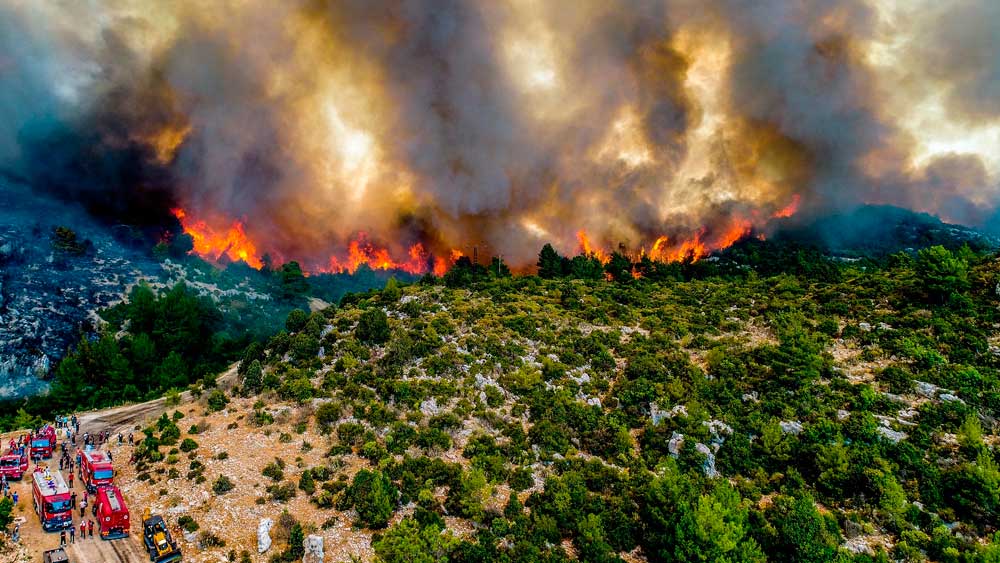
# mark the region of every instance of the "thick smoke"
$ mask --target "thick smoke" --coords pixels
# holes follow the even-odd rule
[[[961,222],[987,224],[996,214],[1000,169],[1000,11],[990,0],[958,0],[949,3],[882,1],[595,0],[561,1],[360,0],[283,2],[150,2],[127,0],[99,5],[5,0],[0,18],[0,171],[113,220],[157,225],[176,206],[219,230],[239,219],[260,251],[320,268],[362,231],[400,258],[416,241],[437,255],[476,245],[525,265],[545,241],[572,252],[581,229],[603,248],[647,248],[662,235],[674,244],[694,236],[717,246],[801,202],[802,214],[872,202],[903,205]]]

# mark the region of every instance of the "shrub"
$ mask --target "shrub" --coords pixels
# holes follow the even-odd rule
[[[202,531],[199,535],[198,539],[199,543],[203,548],[222,547],[226,545],[225,541],[213,533],[206,531]]]
[[[218,389],[214,389],[208,396],[207,401],[207,405],[210,412],[220,411],[225,408],[229,401],[225,393]]]
[[[357,338],[363,342],[370,344],[383,344],[388,341],[390,335],[390,331],[386,314],[381,309],[367,309],[361,316],[355,333]]]
[[[312,495],[315,491],[316,488],[314,479],[311,471],[307,469],[302,474],[299,481],[298,488],[303,491],[308,495]]]
[[[213,484],[213,492],[219,495],[225,494],[235,488],[235,486],[231,480],[225,475],[220,475]]]
[[[358,515],[358,523],[366,527],[375,529],[384,528],[393,514],[398,493],[389,478],[381,472],[362,469],[356,474],[352,483],[347,492],[347,496]]]
[[[267,491],[271,496],[272,500],[279,502],[286,502],[296,496],[297,489],[294,483],[286,482],[285,483],[275,484],[268,487]]]
[[[183,452],[191,452],[199,447],[197,443],[193,439],[189,438],[185,438],[180,444],[179,449]]]
[[[269,425],[274,423],[274,418],[269,412],[261,410],[255,410],[251,419],[251,423],[259,427]]]
[[[199,524],[189,515],[186,514],[179,517],[178,521],[178,525],[187,532],[192,533],[196,531],[200,528]]]
[[[320,425],[322,433],[328,432],[332,425],[338,422],[342,415],[342,409],[340,404],[336,402],[327,402],[318,407],[315,414],[317,424]]]
[[[294,333],[302,330],[305,326],[309,319],[309,315],[304,310],[296,308],[290,311],[286,319],[285,326],[289,333]]]
[[[269,464],[262,470],[262,475],[270,478],[276,482],[283,480],[284,476],[283,471],[281,466],[277,461]]]

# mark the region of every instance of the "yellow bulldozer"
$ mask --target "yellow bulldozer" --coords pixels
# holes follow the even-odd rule
[[[163,518],[158,515],[152,515],[150,509],[146,508],[143,514],[143,529],[144,543],[150,557],[150,561],[154,563],[164,563],[182,561],[181,553],[170,533]]]

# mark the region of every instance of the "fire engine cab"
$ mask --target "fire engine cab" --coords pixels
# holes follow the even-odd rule
[[[27,451],[14,448],[7,453],[0,457],[0,475],[4,475],[8,480],[15,479],[13,480],[21,479],[28,470],[28,463],[29,463]]]
[[[60,472],[53,472],[48,469],[36,469],[33,473],[32,489],[34,508],[45,531],[54,531],[67,528],[73,525],[71,510],[71,498],[70,491]]]
[[[39,432],[31,436],[30,443],[30,454],[31,458],[51,458],[56,445],[56,430],[50,425],[46,425],[39,430]]]
[[[113,465],[106,452],[93,450],[85,450],[81,452],[80,474],[80,478],[89,492],[94,493],[101,487],[108,486],[112,484],[114,473]]]
[[[110,540],[128,537],[130,525],[129,513],[122,494],[116,486],[110,485],[98,489],[93,506],[93,514],[99,524],[101,539]]]

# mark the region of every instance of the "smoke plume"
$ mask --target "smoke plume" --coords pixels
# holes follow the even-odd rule
[[[995,221],[1000,179],[1000,10],[991,0],[801,0],[526,0],[152,1],[130,0],[96,3],[5,0],[0,12],[0,170],[56,197],[79,201],[98,216],[145,225],[166,224],[172,212],[196,238],[196,251],[259,263],[263,255],[300,261],[313,270],[350,268],[350,263],[405,265],[416,272],[472,246],[525,266],[545,241],[572,253],[584,238],[600,249],[660,250],[666,258],[693,244],[722,247],[779,217],[873,203],[897,204],[973,225]]]

